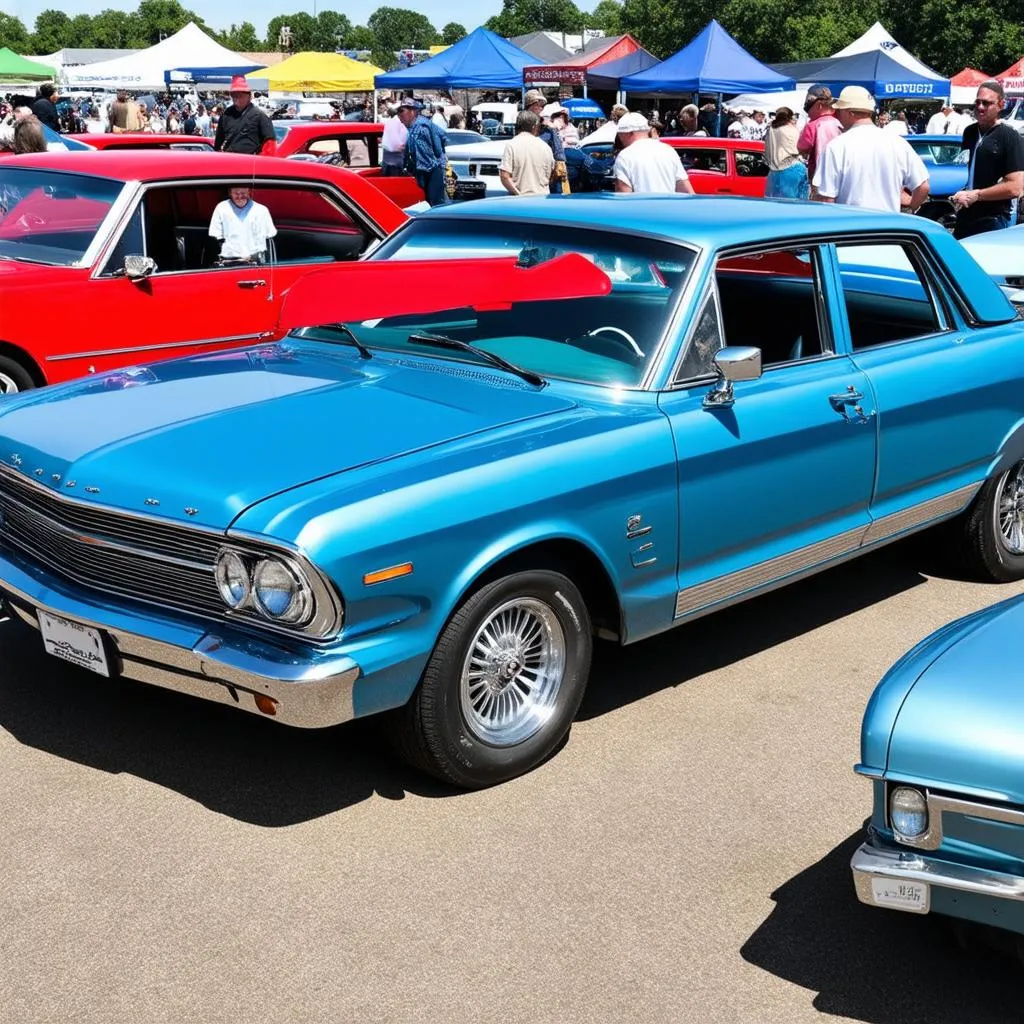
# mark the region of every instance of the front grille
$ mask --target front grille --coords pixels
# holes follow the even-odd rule
[[[222,541],[218,536],[143,517],[137,517],[96,507],[55,494],[5,468],[0,468],[0,541],[68,580],[101,592],[209,617],[224,618],[225,608],[215,585],[214,566]]]

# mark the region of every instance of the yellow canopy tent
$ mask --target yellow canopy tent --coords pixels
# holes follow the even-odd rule
[[[365,92],[374,90],[374,75],[383,74],[383,70],[371,64],[354,60],[341,54],[318,52],[299,52],[278,64],[253,72],[246,76],[249,81],[267,82],[269,90],[289,92]]]

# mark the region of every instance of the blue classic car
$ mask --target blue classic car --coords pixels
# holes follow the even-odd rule
[[[955,221],[955,210],[949,200],[951,196],[967,186],[969,163],[969,153],[961,148],[962,139],[960,135],[927,135],[907,136],[906,141],[922,159],[929,174],[930,194],[920,211],[921,215],[941,223],[951,229]]]
[[[277,345],[159,363],[14,396],[0,403],[0,593],[20,619],[39,629],[47,652],[95,671],[162,686],[309,728],[388,710],[400,747],[413,763],[461,787],[490,785],[535,767],[565,738],[584,694],[595,637],[627,645],[940,522],[960,516],[965,552],[975,571],[997,581],[1024,577],[1024,508],[1017,476],[1024,454],[1024,324],[997,286],[945,231],[925,219],[819,205],[708,197],[584,196],[490,201],[434,210],[400,228],[359,266],[313,272],[291,287],[280,326],[296,329]]]
[[[932,912],[1024,933],[1024,696],[1016,650],[1024,625],[1024,598],[1014,598],[941,628],[903,657],[882,680],[869,702],[863,722],[861,762],[855,771],[873,781],[874,799],[867,840],[854,854],[851,864],[857,896],[863,903],[921,914]],[[1021,502],[1022,481],[1017,477],[1014,501]]]

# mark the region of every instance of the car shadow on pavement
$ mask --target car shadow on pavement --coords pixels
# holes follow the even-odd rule
[[[714,613],[628,648],[605,643],[595,658],[595,668],[577,719],[586,720],[737,662],[927,582],[919,567],[918,551],[908,542],[901,542],[760,597]],[[638,658],[643,658],[643,673],[636,672]]]
[[[428,796],[453,795],[457,792],[407,766],[390,753],[381,723],[372,718],[322,730],[294,729],[245,713],[157,688],[126,681],[107,680],[59,662],[42,652],[37,632],[26,627],[7,627],[0,635],[0,726],[24,744],[100,771],[130,774],[180,793],[219,813],[260,826],[279,827],[303,822],[344,809],[376,794],[397,800],[409,793]]]
[[[951,923],[936,915],[921,916],[862,905],[855,896],[848,862],[863,838],[860,830],[816,863],[780,886],[771,896],[777,906],[741,949],[744,960],[778,977],[817,993],[813,1005],[821,1012],[874,1024],[1019,1024],[1024,1018],[1021,997],[1022,968],[1017,962],[987,946],[980,928],[975,944],[963,951],[956,941]]]

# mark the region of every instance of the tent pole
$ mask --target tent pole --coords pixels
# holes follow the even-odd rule
[[[373,120],[375,124],[379,121],[378,92],[375,86],[373,93]]]

